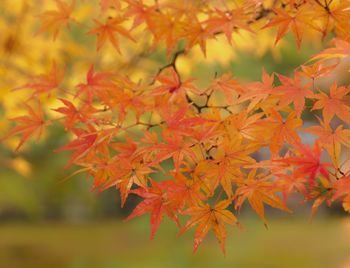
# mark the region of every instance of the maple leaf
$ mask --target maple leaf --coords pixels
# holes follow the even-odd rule
[[[115,18],[111,18],[107,20],[105,24],[104,24],[97,20],[95,20],[96,26],[96,27],[92,29],[87,33],[90,34],[97,34],[97,51],[99,51],[105,44],[107,40],[110,42],[117,51],[117,52],[121,54],[119,43],[119,41],[116,36],[116,34],[122,35],[123,36],[135,42],[137,41],[129,34],[131,33],[119,24],[121,24],[125,21],[125,17],[117,17]]]
[[[81,107],[79,109],[75,107],[73,103],[67,100],[59,98],[59,100],[66,106],[55,109],[53,109],[53,110],[66,116],[65,126],[66,130],[72,129],[75,124],[80,122],[85,123],[89,122],[91,123],[96,120],[91,118],[91,115],[97,112],[97,111],[93,106],[85,104]]]
[[[117,133],[119,129],[115,128],[108,128],[98,131],[97,132],[96,128],[89,124],[87,124],[88,130],[76,128],[74,128],[71,131],[75,134],[76,138],[65,145],[55,150],[56,152],[69,151],[74,151],[66,166],[66,168],[73,164],[81,162],[87,163],[93,159],[95,159],[97,154],[101,151],[106,151],[108,147],[110,139]]]
[[[261,113],[257,113],[249,116],[248,111],[244,110],[239,113],[231,115],[226,118],[224,122],[224,125],[231,139],[237,139],[241,140],[246,139],[253,141],[257,141],[261,136],[260,129],[258,129],[258,120],[264,115]]]
[[[200,47],[204,56],[206,57],[206,42],[212,35],[206,31],[206,30],[203,26],[199,21],[197,17],[192,17],[187,20],[186,26],[184,26],[183,32],[181,35],[182,39],[183,38],[187,41],[186,46],[186,50],[190,50],[193,47],[198,44]]]
[[[75,0],[71,1],[70,5],[61,0],[54,0],[57,8],[57,10],[53,10],[47,11],[39,15],[40,19],[41,19],[42,23],[38,31],[38,33],[47,32],[52,32],[53,34],[53,39],[55,40],[61,28],[65,27],[69,27],[69,23],[71,19],[71,15],[75,4]]]
[[[164,130],[168,131],[169,130],[175,133],[175,132],[179,134],[189,136],[193,136],[194,127],[208,122],[208,120],[198,116],[194,117],[190,117],[186,118],[189,108],[188,104],[182,104],[175,112],[171,111],[172,106],[167,106],[160,110],[159,112],[161,116],[164,120]]]
[[[133,185],[145,188],[147,187],[148,175],[154,171],[140,161],[136,160],[132,161],[132,159],[126,158],[118,157],[110,164],[113,171],[113,177],[108,177],[110,178],[102,183],[95,184],[95,188],[100,188],[101,192],[102,191],[111,187],[116,186],[116,188],[120,190],[121,200],[121,207],[123,207]]]
[[[247,165],[255,163],[255,160],[248,155],[256,150],[255,146],[251,144],[243,144],[239,139],[231,141],[226,140],[218,147],[216,151],[213,155],[213,162],[217,164],[208,170],[208,175],[216,181],[220,182],[225,192],[229,198],[232,196],[232,182],[241,176],[240,167],[243,165]]]
[[[164,40],[166,45],[167,55],[169,55],[171,51],[175,46],[180,38],[182,33],[185,26],[185,22],[181,21],[179,16],[173,16],[173,14],[167,13],[153,12],[147,18],[147,23],[149,30],[153,33],[155,46],[163,40]]]
[[[240,103],[249,100],[248,109],[247,107],[248,111],[249,111],[253,110],[257,105],[267,99],[270,95],[274,93],[273,83],[274,81],[274,73],[272,73],[270,77],[266,72],[263,68],[262,75],[262,82],[255,82],[245,85],[246,89],[246,90],[241,93],[239,98],[237,102]]]
[[[209,122],[205,122],[205,124],[201,124],[199,128],[195,128],[192,130],[191,137],[195,139],[199,145],[200,142],[201,143],[205,144],[206,143],[210,143],[210,141],[214,140],[214,139],[219,137],[221,132],[219,128],[218,127],[220,123],[214,121],[214,122],[207,123]]]
[[[218,16],[213,16],[202,23],[206,26],[206,30],[213,34],[217,34],[221,32],[225,34],[227,39],[230,44],[232,44],[232,33],[238,29],[242,29],[247,31],[252,32],[252,31],[247,23],[247,17],[244,13],[244,8],[239,8],[231,10],[224,11],[217,9],[214,14]]]
[[[28,82],[25,84],[21,86],[14,89],[14,90],[23,89],[29,89],[33,90],[33,93],[31,97],[36,97],[41,94],[46,93],[50,95],[52,91],[58,88],[64,77],[64,71],[59,69],[56,64],[57,63],[53,63],[52,67],[49,73],[47,74],[42,74],[30,77]]]
[[[308,66],[302,65],[300,66],[302,70],[302,74],[311,79],[314,80],[317,78],[323,77],[329,75],[338,65],[337,63],[335,64],[330,65],[326,66],[321,62],[317,62],[313,64]]]
[[[314,188],[316,183],[315,179],[318,174],[322,175],[329,180],[329,176],[328,167],[331,167],[330,163],[321,163],[321,154],[322,152],[318,142],[315,142],[313,151],[309,146],[299,143],[293,144],[299,156],[291,156],[281,159],[272,161],[278,162],[287,163],[285,164],[296,166],[296,170],[294,171],[296,176],[307,176],[310,188],[310,190]]]
[[[9,120],[16,122],[16,126],[9,131],[9,133],[2,139],[5,139],[15,135],[19,134],[21,135],[21,139],[18,145],[15,150],[19,150],[22,145],[31,137],[37,133],[37,139],[39,139],[45,127],[49,125],[51,121],[49,120],[45,121],[42,106],[40,102],[37,102],[37,106],[35,109],[26,103],[22,103],[27,112],[27,115],[16,117]]]
[[[315,110],[322,109],[322,113],[325,123],[328,124],[336,114],[341,120],[350,124],[350,107],[346,104],[345,97],[350,91],[350,87],[337,87],[336,83],[334,82],[331,87],[329,96],[321,91],[319,94],[315,94],[314,98],[318,99],[314,104],[311,110]]]
[[[311,58],[311,60],[315,60],[317,59],[324,60],[336,58],[342,58],[348,56],[350,53],[350,42],[346,40],[344,40],[340,38],[334,38],[332,41],[334,47],[325,49]]]
[[[302,193],[305,197],[307,194],[306,183],[307,181],[305,177],[294,174],[289,175],[277,173],[273,174],[278,178],[277,183],[278,187],[280,188],[283,196],[283,201],[286,202],[289,195],[294,192],[296,191]]]
[[[112,75],[112,73],[108,72],[98,72],[100,73],[95,72],[94,66],[92,65],[91,65],[86,76],[86,83],[81,83],[76,86],[78,89],[76,95],[75,93],[75,97],[79,97],[81,94],[85,94],[87,103],[91,103],[93,100],[94,96],[98,96],[101,94],[105,94],[106,90],[109,90],[114,88],[115,87],[113,83],[112,83],[110,79]]]
[[[213,229],[215,235],[221,247],[222,252],[225,254],[225,241],[227,234],[225,224],[238,225],[238,221],[234,214],[226,208],[231,204],[231,200],[223,200],[218,203],[212,206],[206,204],[188,208],[187,210],[182,213],[192,216],[191,217],[180,232],[182,234],[194,226],[198,225],[195,232],[194,245],[194,251],[195,253],[210,229]]]
[[[67,167],[74,163],[78,160],[80,159],[92,150],[95,143],[97,141],[98,135],[95,131],[91,132],[79,129],[72,129],[72,130],[77,137],[76,139],[61,147],[55,150],[56,152],[60,152],[68,150],[73,150],[74,152],[71,157],[68,163]]]
[[[186,156],[187,157],[195,161],[196,161],[196,156],[191,148],[193,144],[192,142],[186,140],[181,136],[179,134],[162,132],[162,137],[165,143],[160,143],[147,148],[146,147],[146,151],[154,152],[155,150],[158,152],[154,160],[151,165],[157,163],[159,163],[171,157],[173,159],[174,165],[176,170],[179,170],[180,166],[183,162]]]
[[[345,196],[350,194],[350,176],[344,176],[340,178],[337,181],[333,183],[334,192],[332,197],[331,200],[333,202],[338,199]]]
[[[293,144],[300,141],[300,139],[296,131],[296,130],[302,126],[302,120],[296,117],[296,114],[293,112],[289,113],[287,118],[284,120],[280,113],[272,109],[271,115],[267,118],[258,122],[257,125],[262,127],[260,133],[265,133],[268,135],[264,135],[264,138],[268,137],[267,139],[269,143],[269,147],[273,156],[277,156],[285,141],[289,143],[289,144]]]
[[[223,93],[228,104],[233,104],[236,102],[237,98],[237,94],[241,94],[243,91],[243,86],[236,80],[231,77],[231,74],[227,73],[219,77],[214,79],[208,89],[209,90],[215,91],[219,91]]]
[[[319,27],[324,36],[326,36],[327,32],[331,32],[334,28],[338,35],[343,36],[347,36],[348,34],[349,21],[350,11],[349,12],[350,4],[346,1],[325,1],[325,5],[319,4],[318,6],[317,13],[318,19],[323,23]]]
[[[335,130],[332,129],[330,125],[326,123],[319,119],[320,125],[314,126],[304,129],[304,131],[315,135],[319,136],[317,140],[321,146],[323,146],[328,151],[330,156],[332,159],[333,163],[337,163],[340,157],[341,145],[342,144],[350,148],[350,129],[344,129],[344,126],[342,125],[337,126]]]
[[[285,10],[276,8],[273,10],[276,15],[273,19],[266,24],[262,29],[272,27],[278,26],[278,30],[275,42],[275,46],[283,36],[287,33],[290,28],[294,35],[298,48],[300,48],[300,44],[302,40],[303,31],[307,25],[313,27],[310,22],[313,17],[308,7],[303,6],[297,10],[293,15]]]
[[[110,143],[111,148],[112,148],[118,152],[118,156],[124,158],[130,158],[130,159],[135,156],[134,155],[137,149],[138,142],[127,136],[126,137],[126,141],[124,142],[116,142]],[[145,136],[149,135],[149,132],[145,132]],[[146,143],[144,140],[142,141],[145,143]]]
[[[142,0],[125,0],[126,3],[127,1],[128,7],[126,10],[125,15],[127,17],[134,17],[132,28],[133,29],[137,27],[143,23],[146,22],[148,23],[151,19],[151,17],[155,15],[156,10],[156,6],[150,6],[150,7],[145,5]]]
[[[164,189],[162,182],[158,183],[152,180],[151,181],[152,187],[144,188],[140,188],[133,190],[131,192],[145,199],[140,202],[132,212],[126,219],[126,221],[136,217],[147,213],[151,213],[151,220],[150,218],[151,226],[151,234],[150,239],[153,239],[156,232],[162,220],[164,213],[171,219],[179,226],[180,226],[177,214],[178,214],[178,209],[174,203],[169,200],[167,193]]]
[[[169,172],[174,178],[176,180],[166,180],[161,183],[168,192],[168,198],[178,205],[175,205],[181,209],[185,206],[194,206],[206,199],[206,197],[200,190],[201,186],[200,182],[195,180],[189,179],[181,172]]]
[[[262,220],[266,227],[267,223],[264,211],[264,202],[270,206],[287,212],[291,212],[280,199],[275,193],[278,189],[269,181],[267,180],[266,175],[261,176],[256,175],[256,169],[252,169],[249,173],[247,179],[243,181],[243,185],[239,186],[236,191],[235,196],[235,208],[239,210],[242,206],[246,199]]]
[[[187,91],[192,92],[196,94],[200,94],[200,91],[193,84],[191,79],[183,81],[182,82],[179,75],[177,72],[174,67],[171,67],[167,69],[167,73],[165,74],[160,74],[154,79],[157,81],[161,83],[161,85],[153,89],[151,94],[152,96],[156,96],[166,94],[171,94],[170,100],[172,100],[177,97],[175,96],[180,96],[184,99]]]
[[[284,76],[279,74],[278,76],[280,81],[281,81],[282,85],[275,88],[278,93],[280,100],[280,106],[284,107],[292,103],[294,104],[294,108],[297,116],[300,117],[304,109],[305,103],[305,98],[311,98],[314,96],[313,92],[309,88],[309,84],[302,85],[301,76],[299,72],[296,72],[294,78],[294,79]]]

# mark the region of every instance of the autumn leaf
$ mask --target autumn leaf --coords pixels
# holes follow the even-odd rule
[[[46,11],[38,16],[41,20],[41,25],[38,31],[38,33],[48,32],[52,32],[54,41],[56,39],[59,32],[63,27],[69,27],[69,23],[71,19],[71,15],[73,11],[73,9],[75,5],[75,0],[72,0],[70,4],[68,4],[61,0],[54,0],[57,8],[57,10],[54,10]]]
[[[245,200],[248,200],[249,204],[255,211],[264,223],[266,225],[268,224],[265,217],[264,202],[270,206],[287,212],[291,212],[276,194],[275,192],[277,191],[276,187],[263,176],[259,175],[256,175],[256,170],[252,169],[249,173],[247,179],[243,181],[243,185],[239,186],[235,194],[235,208],[239,210],[242,206]]]
[[[259,121],[256,125],[261,127],[260,133],[265,133],[264,137],[267,138],[272,156],[276,156],[282,148],[284,142],[288,142],[289,144],[293,144],[300,141],[297,131],[302,125],[302,120],[296,117],[296,114],[293,112],[289,113],[285,120],[278,111],[272,110],[270,116],[263,120]]]
[[[33,91],[31,97],[37,97],[41,94],[47,93],[49,96],[53,90],[58,89],[58,88],[62,81],[64,77],[64,72],[58,68],[56,63],[54,62],[50,71],[48,74],[42,74],[30,77],[28,82],[25,84],[21,86],[14,89],[14,90],[23,89],[29,89]]]
[[[168,196],[181,210],[185,206],[189,207],[190,206],[194,206],[202,201],[208,198],[200,191],[201,185],[199,181],[192,180],[187,178],[182,172],[177,172],[175,171],[168,174],[173,176],[175,180],[166,180],[161,183],[168,192]]]
[[[290,30],[293,32],[298,48],[300,48],[303,32],[306,27],[311,26],[310,23],[313,19],[312,16],[313,16],[308,7],[303,6],[297,10],[294,15],[280,8],[273,9],[276,15],[262,28],[278,27],[277,34],[275,42],[275,46],[279,42],[284,35]]]
[[[243,86],[236,80],[231,77],[231,74],[227,73],[219,77],[214,79],[208,89],[208,90],[213,91],[219,91],[223,93],[228,104],[234,104],[237,102],[238,94],[241,94],[244,90],[243,91]]]
[[[185,39],[186,41],[186,50],[190,50],[193,47],[198,44],[200,47],[204,56],[206,57],[206,42],[210,37],[211,39],[212,35],[206,31],[206,30],[202,24],[197,18],[198,17],[192,17],[190,18],[189,18],[185,26],[181,35],[181,37]]]
[[[329,59],[337,59],[345,57],[349,55],[350,53],[350,42],[346,40],[344,40],[340,38],[334,38],[332,41],[334,47],[329,48],[325,49],[311,58],[311,60],[321,60],[323,61]]]
[[[315,186],[316,182],[315,177],[320,174],[329,180],[329,174],[328,169],[331,165],[328,163],[321,163],[321,155],[322,151],[318,142],[316,142],[313,149],[306,145],[300,143],[296,143],[292,146],[294,146],[298,155],[293,156],[289,156],[283,159],[275,160],[273,161],[277,162],[281,162],[286,164],[291,165],[296,167],[295,171],[295,175],[300,176],[306,176],[308,179],[309,185],[312,190]]]
[[[185,22],[181,21],[179,16],[174,16],[170,13],[166,12],[167,13],[153,12],[147,18],[146,22],[154,38],[154,46],[158,46],[158,44],[164,41],[166,46],[167,55],[170,55],[170,53],[175,47],[183,32],[185,26]]]
[[[248,111],[244,110],[239,113],[231,115],[226,118],[223,123],[231,139],[236,139],[242,141],[243,139],[247,139],[251,141],[259,141],[261,136],[261,129],[258,128],[259,124],[259,120],[264,115],[261,113],[257,113],[249,116]]]
[[[246,89],[241,93],[237,102],[240,103],[249,100],[248,108],[248,111],[250,111],[256,107],[260,103],[264,101],[270,96],[274,93],[276,92],[273,86],[274,80],[274,73],[270,74],[269,76],[263,68],[262,75],[262,82],[256,82],[250,83],[246,85],[245,86]]]
[[[119,189],[121,197],[121,207],[123,207],[130,192],[132,187],[135,185],[145,188],[147,187],[147,182],[149,178],[149,174],[154,171],[146,165],[141,161],[137,160],[132,161],[131,159],[126,158],[118,157],[114,163],[112,168],[114,168],[113,177],[111,177],[100,186],[96,185],[95,187],[98,187],[102,191],[111,187],[116,186],[117,189]]]
[[[17,117],[10,119],[12,121],[16,123],[16,126],[9,131],[9,132],[3,139],[19,134],[21,135],[21,139],[17,147],[16,146],[16,151],[20,149],[20,148],[28,139],[37,134],[37,139],[39,139],[45,128],[47,126],[50,124],[50,120],[45,120],[42,105],[40,102],[37,102],[37,106],[33,107],[28,104],[24,103],[23,105],[27,112],[27,115]]]
[[[106,23],[104,24],[98,20],[95,20],[96,27],[91,29],[88,33],[91,34],[96,34],[97,36],[97,51],[101,51],[99,50],[105,45],[106,41],[109,41],[117,51],[117,52],[121,54],[121,52],[118,37],[117,39],[116,34],[121,35],[135,42],[135,39],[131,36],[129,31],[124,28],[124,27],[120,25],[125,21],[125,18],[121,17],[118,17],[114,18],[108,19]]]
[[[252,32],[252,31],[247,22],[247,18],[244,12],[244,8],[238,8],[236,9],[224,11],[216,8],[214,15],[202,23],[206,26],[206,31],[212,34],[217,34],[221,32],[224,33],[229,43],[232,44],[232,34],[236,29],[240,29]]]
[[[317,62],[311,65],[301,65],[302,75],[303,75],[313,80],[313,81],[317,78],[325,77],[326,76],[330,74],[338,65],[338,64],[325,65],[321,62]]]
[[[193,84],[191,79],[183,81],[181,81],[180,76],[174,68],[175,67],[167,68],[166,73],[160,74],[156,76],[155,81],[157,81],[161,84],[153,89],[151,95],[156,96],[165,94],[169,94],[170,101],[174,100],[178,96],[185,99],[186,92],[192,92],[196,94],[200,94],[200,90]]]
[[[329,154],[332,159],[333,163],[337,163],[340,157],[341,145],[343,145],[350,148],[350,129],[344,129],[344,126],[342,125],[337,126],[336,129],[332,129],[330,125],[326,123],[319,119],[320,125],[312,126],[308,128],[304,129],[304,131],[318,136],[318,141],[320,145],[327,149]]]
[[[139,188],[131,191],[135,194],[143,198],[143,199],[126,219],[127,221],[135,217],[140,216],[147,213],[151,213],[151,234],[150,239],[153,239],[156,232],[162,220],[164,213],[171,219],[179,226],[180,226],[177,214],[178,209],[169,199],[162,183],[157,183],[152,180],[152,187],[146,188]]]
[[[96,110],[93,106],[86,104],[82,105],[82,107],[78,108],[71,102],[65,99],[59,99],[64,105],[65,106],[54,109],[53,110],[57,112],[65,115],[65,126],[66,130],[72,129],[75,124],[80,122],[84,123],[96,121],[98,120],[96,119],[91,118],[92,115],[97,112],[97,108]]]
[[[145,149],[145,151],[153,152],[156,151],[158,152],[154,160],[151,165],[164,161],[165,159],[172,158],[174,163],[175,169],[178,171],[184,160],[186,156],[187,157],[196,161],[196,156],[192,150],[191,151],[192,142],[186,140],[178,134],[172,134],[168,133],[162,137],[165,142],[154,145]]]
[[[105,94],[106,90],[115,88],[111,80],[112,73],[108,72],[95,72],[95,70],[94,65],[91,65],[86,76],[86,83],[81,83],[77,85],[77,89],[78,89],[75,95],[75,97],[79,97],[82,93],[86,96],[86,100],[88,104],[92,102],[94,97],[94,96],[98,96],[101,94]]]
[[[74,134],[78,137],[67,144],[57,149],[56,148],[56,152],[60,152],[69,150],[74,151],[66,167],[74,163],[92,150],[95,143],[97,141],[98,135],[97,133],[78,129],[73,129]]]
[[[314,95],[310,88],[310,84],[302,84],[301,76],[300,73],[296,72],[293,79],[282,75],[278,75],[279,80],[280,80],[282,84],[274,89],[278,92],[275,94],[279,95],[280,101],[280,106],[284,107],[292,103],[294,104],[294,108],[297,116],[300,117],[304,109],[305,105],[305,98],[312,98]]]
[[[312,110],[322,109],[322,113],[325,123],[329,123],[335,115],[345,122],[350,124],[350,107],[346,103],[345,97],[350,91],[350,87],[337,87],[336,83],[333,83],[330,89],[330,94],[329,96],[323,92],[318,93],[313,97],[317,99],[313,106]]]
[[[227,234],[225,224],[234,225],[238,225],[238,221],[234,214],[226,208],[231,204],[231,200],[223,200],[218,203],[212,206],[207,204],[189,208],[183,213],[192,217],[190,218],[180,232],[182,234],[187,231],[194,226],[198,225],[195,232],[194,245],[194,251],[195,253],[210,229],[212,229],[221,247],[222,252],[225,254],[225,241]]]
[[[125,13],[126,18],[127,17],[134,17],[132,29],[136,28],[137,27],[143,23],[146,22],[148,23],[151,19],[152,16],[155,16],[154,12],[156,12],[156,6],[148,6],[143,3],[143,0],[126,0],[124,1],[128,3],[128,7]]]

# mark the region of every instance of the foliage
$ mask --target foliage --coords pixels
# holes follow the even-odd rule
[[[32,137],[39,135],[51,124],[63,124],[72,140],[55,151],[72,151],[67,167],[72,165],[80,167],[74,174],[85,173],[93,177],[93,189],[100,191],[113,187],[119,189],[123,206],[130,194],[135,194],[143,198],[128,219],[147,213],[151,214],[152,239],[165,214],[178,225],[181,234],[196,225],[194,247],[195,251],[211,228],[214,232],[224,253],[227,225],[241,226],[236,216],[243,204],[248,203],[266,225],[264,205],[288,212],[287,199],[294,193],[301,193],[306,200],[313,200],[313,214],[321,203],[341,200],[345,210],[350,211],[350,169],[347,165],[350,143],[350,98],[348,85],[340,86],[334,82],[328,94],[318,83],[319,79],[332,73],[342,59],[350,54],[350,1],[297,1],[221,1],[211,0],[183,1],[101,0],[99,13],[86,21],[80,21],[74,10],[84,6],[85,2],[56,0],[51,8],[42,12],[37,18],[41,23],[37,34],[47,34],[57,41],[74,28],[83,29],[88,39],[97,38],[97,55],[88,68],[85,80],[68,86],[69,70],[54,60],[50,72],[30,76],[25,83],[13,88],[30,92],[24,104],[27,114],[11,119],[16,125],[5,138],[21,134],[18,149]],[[291,76],[263,71],[261,81],[244,83],[236,80],[229,74],[216,75],[205,87],[190,77],[184,77],[178,63],[179,58],[184,58],[198,46],[205,58],[208,53],[206,44],[224,34],[227,44],[235,46],[234,37],[242,33],[259,36],[271,28],[277,30],[276,45],[291,31],[299,48],[305,36],[313,36],[320,41],[327,36],[334,35],[331,48],[325,49],[297,68]],[[140,32],[153,38],[147,45],[150,51],[161,51],[164,47],[169,61],[152,74],[136,80],[112,67],[103,71],[95,70],[99,59],[109,55],[108,45],[121,59],[125,55],[121,45],[130,46],[144,42]],[[305,129],[303,125],[308,112],[317,117],[319,124]],[[316,136],[314,146],[305,145],[300,132],[308,132]],[[149,51],[143,51],[134,58],[150,57]],[[180,221],[186,215],[192,216],[183,226]],[[166,168],[164,163],[170,163],[172,168]],[[44,102],[52,98],[59,101]],[[267,147],[269,154],[263,153]]]

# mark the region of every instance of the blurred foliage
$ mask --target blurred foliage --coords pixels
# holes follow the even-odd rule
[[[82,225],[62,224],[54,224],[26,225],[20,224],[2,225],[0,229],[0,267],[23,268],[49,267],[54,268],[91,268],[95,267],[106,268],[126,268],[133,267],[137,268],[190,267],[205,267],[284,268],[348,268],[350,263],[350,221],[335,219],[325,219],[319,216],[312,225],[296,217],[280,218],[271,220],[270,225],[271,229],[267,231],[260,222],[246,217],[241,218],[248,231],[242,231],[229,229],[228,235],[235,237],[227,243],[227,256],[223,258],[213,235],[209,236],[207,241],[198,253],[192,255],[191,246],[192,232],[187,233],[174,240],[177,230],[173,223],[168,222],[162,226],[153,241],[149,241],[147,217],[125,224],[118,222],[100,222]]]

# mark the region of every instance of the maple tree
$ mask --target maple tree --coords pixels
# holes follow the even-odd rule
[[[55,151],[72,151],[67,167],[75,165],[79,169],[74,174],[84,172],[93,177],[93,188],[100,191],[113,187],[120,190],[122,207],[130,194],[137,194],[142,200],[126,220],[149,213],[152,239],[165,215],[179,226],[181,234],[196,226],[194,245],[195,252],[206,234],[212,229],[224,253],[227,225],[240,226],[237,214],[244,203],[248,204],[267,225],[264,210],[265,205],[291,213],[287,203],[289,196],[295,193],[301,194],[305,200],[314,202],[313,213],[324,202],[330,205],[337,200],[341,202],[345,211],[350,212],[350,169],[349,164],[350,130],[350,86],[333,84],[329,89],[323,89],[315,82],[331,73],[343,58],[350,55],[350,2],[345,0],[297,0],[275,1],[254,0],[242,1],[226,1],[206,0],[186,1],[100,0],[95,7],[100,10],[86,27],[73,12],[79,1],[54,0],[52,9],[43,11],[37,18],[41,24],[37,34],[48,34],[56,41],[73,27],[82,28],[87,38],[97,38],[95,61],[86,65],[86,79],[69,88],[64,85],[64,80],[69,78],[66,66],[53,62],[50,72],[28,77],[27,83],[13,87],[16,91],[25,90],[31,92],[23,104],[28,114],[10,119],[15,125],[4,138],[21,135],[17,150],[35,135],[40,136],[48,125],[62,124],[73,140]],[[311,33],[317,36],[319,42],[329,36],[333,36],[330,48],[325,48],[295,70],[291,77],[276,73],[269,74],[263,70],[261,81],[240,83],[229,74],[215,75],[210,84],[205,87],[198,85],[195,78],[184,78],[177,65],[179,57],[185,57],[198,46],[205,57],[207,56],[207,43],[223,34],[230,46],[235,46],[235,36],[243,32],[257,35],[272,28],[278,32],[274,44],[281,42],[289,31],[294,35],[297,47],[301,47],[304,35]],[[136,33],[140,28],[151,37],[150,50],[165,50],[169,63],[155,69],[153,74],[142,80],[136,81],[112,68],[105,71],[95,70],[98,59],[104,56],[104,48],[109,45],[123,58],[121,43],[142,43]],[[316,140],[313,146],[307,145],[301,136],[304,132],[311,133]],[[319,124],[303,127],[307,113],[313,115]],[[54,104],[43,106],[43,99],[53,97],[59,101]],[[155,179],[154,174],[161,174],[164,179]],[[260,153],[268,147],[269,155]],[[187,217],[186,224],[180,222]]]

